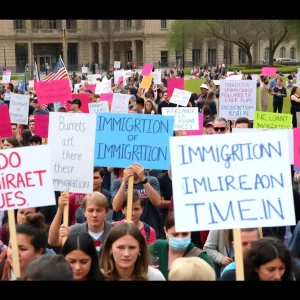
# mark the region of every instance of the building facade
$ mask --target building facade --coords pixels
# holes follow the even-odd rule
[[[173,20],[0,20],[0,65],[17,73],[23,73],[27,62],[32,69],[35,61],[40,71],[44,71],[46,62],[52,69],[61,55],[68,71],[80,71],[83,63],[91,65],[96,62],[100,68],[105,69],[115,61],[121,61],[121,67],[132,61],[139,67],[146,63],[154,63],[156,67],[160,66],[164,68],[182,66],[183,57],[182,52],[176,52],[168,50],[167,43],[167,32]],[[186,67],[190,67],[205,63],[213,65],[224,62],[228,65],[234,65],[247,62],[247,58],[244,52],[235,45],[226,46],[222,41],[214,39],[207,39],[196,49],[186,49],[184,57]],[[296,47],[295,41],[291,41],[278,47],[274,57],[286,57],[296,59],[300,58],[300,54]],[[258,63],[268,60],[268,41],[261,41],[252,46],[253,62]]]

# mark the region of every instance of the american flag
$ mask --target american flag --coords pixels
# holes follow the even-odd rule
[[[62,79],[67,78],[69,77],[68,73],[61,58],[62,57],[60,57],[52,72],[45,78],[41,81],[49,81],[58,80]]]

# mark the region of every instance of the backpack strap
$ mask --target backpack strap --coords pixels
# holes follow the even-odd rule
[[[204,252],[206,252],[197,247],[193,247],[184,257],[199,257],[200,254]]]
[[[148,243],[150,236],[150,229],[151,229],[149,225],[148,224],[143,222],[144,226],[144,228],[146,235],[146,239]]]

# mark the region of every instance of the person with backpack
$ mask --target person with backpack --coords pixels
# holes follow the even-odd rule
[[[141,221],[140,218],[143,212],[144,206],[144,200],[143,198],[137,190],[133,190],[132,211],[132,223],[134,223],[139,229],[145,238],[148,245],[153,244],[156,240],[156,234],[155,229],[146,223]],[[126,217],[127,211],[127,203],[128,193],[125,193],[125,198],[122,205],[122,212]],[[119,221],[115,221],[111,222],[113,226],[117,224],[122,223],[126,221],[126,218],[123,219]]]

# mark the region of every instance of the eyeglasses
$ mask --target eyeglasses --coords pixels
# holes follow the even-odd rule
[[[226,127],[214,127],[214,131],[218,132],[220,130],[222,132],[224,132],[226,129]]]

